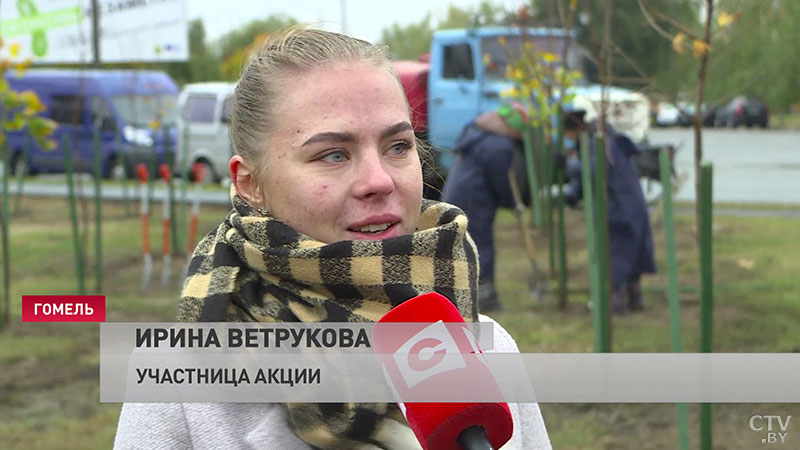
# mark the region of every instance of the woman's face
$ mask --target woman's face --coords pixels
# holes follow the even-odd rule
[[[385,70],[361,62],[357,63],[335,63],[319,67],[292,80],[281,99],[274,130],[267,144],[266,167],[261,183],[265,197],[265,206],[271,214],[298,231],[326,243],[359,239],[384,239],[414,232],[418,224],[422,194],[422,180],[421,169],[404,94],[398,82]]]

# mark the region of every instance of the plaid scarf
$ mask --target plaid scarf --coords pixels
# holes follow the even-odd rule
[[[423,200],[418,228],[415,233],[384,240],[355,240],[326,244],[299,233],[275,218],[261,216],[232,190],[233,209],[221,224],[202,239],[191,258],[178,312],[178,320],[188,322],[255,321],[278,322],[375,322],[393,307],[415,296],[433,291],[441,293],[453,302],[466,320],[477,321],[477,250],[467,232],[467,218],[460,209],[445,203]],[[384,446],[382,436],[394,435],[398,425],[408,428],[396,405],[383,403],[347,404],[304,404],[288,404],[289,424],[295,434],[312,446],[324,449],[385,448],[420,448],[415,439],[406,446]]]

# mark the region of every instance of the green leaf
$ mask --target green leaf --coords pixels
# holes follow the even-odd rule
[[[34,140],[38,146],[45,151],[51,151],[57,149],[57,144],[54,139],[46,138],[38,138]]]
[[[25,119],[21,113],[15,113],[11,119],[7,120],[5,125],[7,130],[12,131],[17,131],[22,130],[25,126]]]
[[[52,134],[55,130],[57,126],[56,122],[50,119],[42,117],[35,117],[30,119],[29,124],[29,131],[32,136],[37,139],[43,138],[48,136]]]

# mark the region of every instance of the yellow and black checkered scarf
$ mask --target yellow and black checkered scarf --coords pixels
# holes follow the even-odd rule
[[[189,322],[254,321],[283,322],[371,322],[379,319],[393,307],[417,295],[436,291],[449,298],[468,321],[477,321],[477,249],[467,233],[467,218],[460,209],[445,203],[423,200],[418,228],[415,233],[384,240],[343,241],[326,244],[299,233],[277,219],[260,215],[232,191],[233,209],[221,224],[202,239],[192,255],[179,307],[178,320]],[[381,437],[400,424],[408,427],[394,404],[288,404],[290,426],[296,435],[314,447],[323,449],[396,448],[381,444]],[[418,448],[416,443],[408,447],[398,448]]]

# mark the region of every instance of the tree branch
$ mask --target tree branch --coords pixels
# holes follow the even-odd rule
[[[649,4],[647,0],[637,0],[640,6],[646,8],[649,13],[654,16],[658,19],[670,25],[678,30],[682,32],[689,37],[694,40],[699,40],[700,38],[690,29],[673,18],[667,15],[662,13],[654,8]]]
[[[693,40],[697,40],[698,38],[694,33],[684,26],[671,18],[655,11],[653,9],[645,0],[637,0],[643,15],[652,28],[666,39],[672,41],[674,37],[658,25],[653,16],[654,14],[658,15],[662,21],[666,22],[686,35]]]

